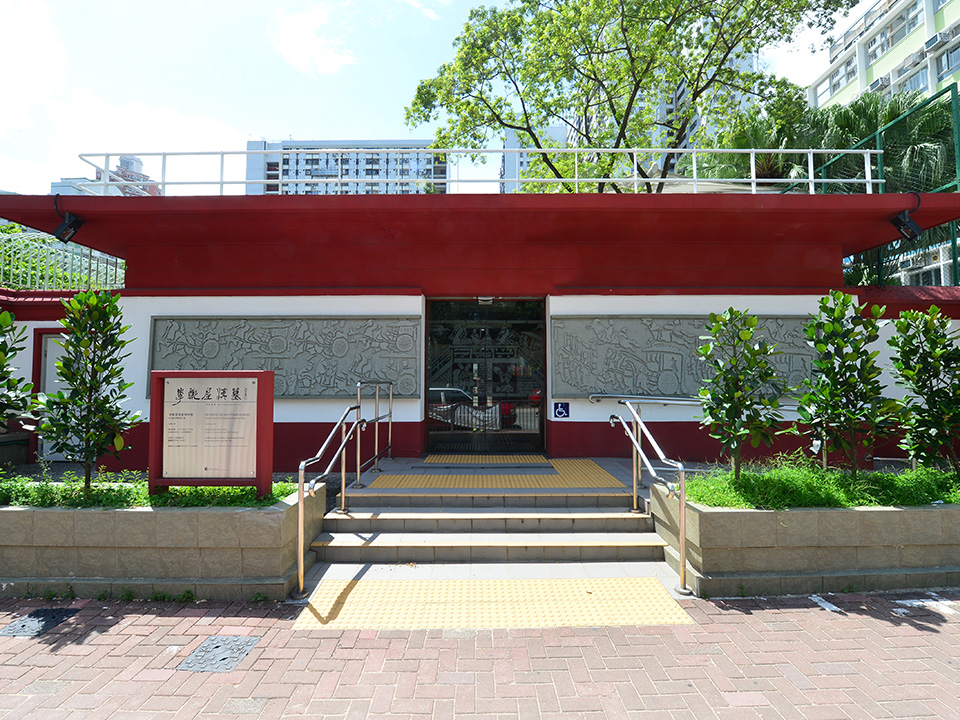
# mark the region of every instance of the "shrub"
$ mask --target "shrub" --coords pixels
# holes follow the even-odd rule
[[[874,305],[865,316],[866,304],[857,306],[850,295],[837,291],[820,299],[819,311],[805,327],[806,336],[818,353],[812,364],[816,375],[801,384],[798,413],[802,422],[809,427],[814,436],[826,442],[828,449],[843,452],[850,475],[856,480],[858,468],[858,451],[860,447],[869,447],[877,436],[892,431],[901,411],[897,401],[883,396],[884,387],[880,380],[881,368],[876,361],[879,351],[869,349],[879,336],[880,318],[885,308]]]
[[[937,306],[931,306],[928,312],[904,311],[895,322],[897,332],[888,342],[896,351],[893,359],[894,371],[898,384],[906,388],[904,426],[906,432],[900,446],[921,463],[932,464],[946,455],[952,465],[954,472],[960,474],[960,466],[954,444],[960,439],[960,348],[956,343],[959,333],[950,331],[950,319],[943,316]]]
[[[132,385],[122,380],[123,350],[130,341],[121,337],[128,328],[121,325],[121,312],[118,302],[119,297],[107,292],[85,291],[63,302],[66,317],[60,322],[66,331],[58,342],[64,349],[63,357],[57,364],[57,374],[68,390],[49,395],[39,394],[35,408],[38,419],[35,428],[53,448],[70,460],[81,463],[84,468],[84,491],[89,494],[93,469],[104,454],[118,456],[124,445],[123,433],[140,423],[139,413],[130,413],[121,407],[126,398],[124,392]]]
[[[0,313],[0,431],[5,429],[9,419],[21,416],[28,409],[32,384],[16,376],[12,363],[13,358],[25,348],[26,328],[15,326],[15,316],[6,310]]]
[[[703,380],[707,386],[700,389],[699,393],[703,412],[701,424],[709,426],[711,436],[720,441],[724,453],[729,456],[734,476],[739,479],[743,445],[747,440],[756,448],[762,442],[769,447],[772,443],[775,424],[783,419],[779,411],[779,400],[784,390],[782,383],[769,359],[778,353],[773,345],[768,345],[764,339],[756,339],[758,321],[756,316],[731,308],[719,315],[711,313],[706,328],[711,334],[701,338],[709,341],[698,349],[698,354],[713,371],[714,377]]]

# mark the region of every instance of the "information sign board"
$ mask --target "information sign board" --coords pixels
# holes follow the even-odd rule
[[[256,476],[257,445],[256,440],[257,403],[256,378],[166,378],[164,382],[163,423],[163,478],[252,478]]]
[[[149,485],[151,494],[175,485],[203,485],[216,486],[255,485],[259,496],[268,495],[272,488],[274,375],[272,371],[152,371],[151,376],[151,398],[149,464]]]

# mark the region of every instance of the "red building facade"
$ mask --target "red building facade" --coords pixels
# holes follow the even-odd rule
[[[150,370],[274,370],[276,379],[274,466],[289,471],[315,451],[351,399],[357,381],[395,382],[394,455],[418,456],[428,449],[540,449],[554,457],[627,455],[626,439],[606,421],[618,406],[600,395],[645,395],[644,416],[664,440],[664,451],[689,461],[715,458],[719,447],[698,427],[696,407],[670,401],[694,395],[700,370],[692,357],[706,316],[735,305],[760,315],[787,350],[784,371],[799,377],[810,363],[796,331],[826,291],[843,287],[842,259],[898,237],[890,219],[917,204],[914,196],[886,195],[604,195],[285,196],[120,198],[61,197],[59,205],[85,222],[73,240],[127,260],[124,316],[133,336],[127,374],[131,407],[147,411]],[[57,299],[37,293],[9,293],[0,302],[31,328],[30,371],[42,385],[44,336],[57,332]],[[955,289],[862,289],[859,299],[887,304],[889,312],[935,304],[960,318],[960,298]],[[0,216],[49,232],[60,222],[51,197],[0,196]],[[927,195],[913,217],[924,229],[960,218],[957,195]],[[146,464],[148,424],[136,430],[127,464],[141,468]],[[464,410],[456,411],[441,390],[465,392]]]

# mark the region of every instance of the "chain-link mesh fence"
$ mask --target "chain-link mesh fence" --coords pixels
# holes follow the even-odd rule
[[[925,100],[863,140],[853,147],[883,150],[872,164],[871,173],[882,182],[881,193],[923,193],[956,192],[960,189],[960,108],[955,83]],[[845,282],[849,285],[881,284],[894,285],[958,285],[957,223],[927,229],[917,237],[900,239],[874,250],[844,259]],[[830,184],[823,192],[861,192],[865,168],[854,167],[847,156],[824,164],[820,171],[822,178],[860,180],[855,184]]]

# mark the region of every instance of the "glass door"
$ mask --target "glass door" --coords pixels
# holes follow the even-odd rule
[[[431,301],[428,306],[427,383],[427,449],[434,452],[518,453],[543,451],[541,399],[544,390],[545,348],[544,302],[539,300],[475,301]]]

